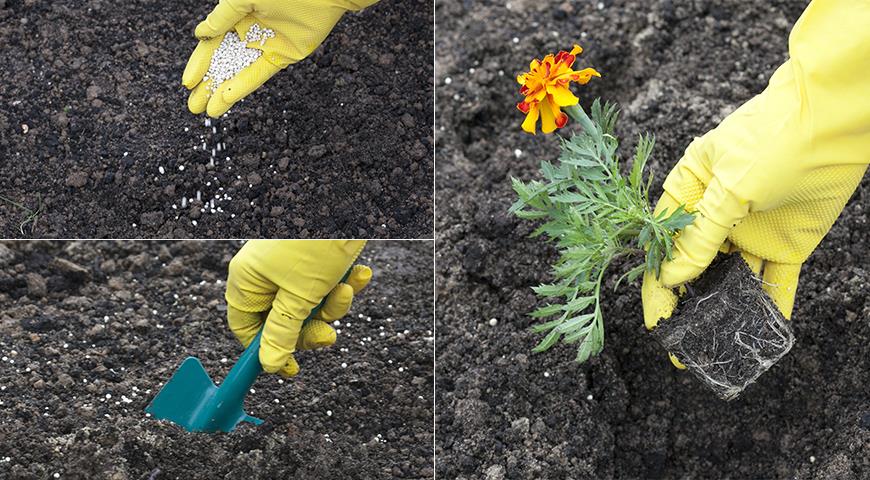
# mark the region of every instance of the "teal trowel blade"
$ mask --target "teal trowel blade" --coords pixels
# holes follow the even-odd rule
[[[192,432],[230,432],[240,423],[244,421],[259,425],[264,421],[245,413],[243,403],[246,395],[262,370],[258,357],[262,333],[262,327],[227,375],[220,387],[215,385],[197,358],[187,357],[146,409],[154,418],[173,422]],[[303,323],[303,326],[314,317],[324,304],[323,299],[310,313]],[[351,272],[350,268],[340,281],[345,282]]]
[[[192,432],[230,432],[243,420],[260,426],[262,420],[246,414],[243,409],[244,391],[240,392],[230,384],[225,383],[226,387],[217,387],[207,373],[198,359],[188,356],[146,409],[155,419],[168,420]]]

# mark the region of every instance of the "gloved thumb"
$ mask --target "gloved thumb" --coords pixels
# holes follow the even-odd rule
[[[192,90],[200,83],[207,72],[211,61],[212,56],[222,41],[219,37],[213,39],[200,41],[189,59],[182,76],[182,83],[188,90]]]
[[[677,305],[679,297],[673,289],[664,286],[654,271],[646,270],[644,274],[641,292],[645,327],[649,330],[655,328],[661,320],[665,320],[671,317]],[[666,191],[665,191],[656,205],[654,214],[658,215],[663,212],[672,213],[683,204]],[[669,351],[669,357],[673,365],[681,370],[687,368]],[[692,176],[693,185],[689,186],[698,188],[701,184]],[[688,198],[693,205],[697,202],[697,198]],[[680,295],[684,294],[684,287],[680,287]]]
[[[717,179],[713,177],[696,206],[695,218],[693,222],[682,230],[675,240],[673,258],[669,261],[663,262],[659,279],[664,286],[673,287],[689,281],[700,275],[713,260],[731,231],[748,213],[748,203],[737,198],[721,185]]]
[[[282,69],[270,61],[263,55],[231,79],[225,81],[209,99],[206,110],[208,115],[214,118],[218,118],[225,113],[235,104],[261,86]]]
[[[195,30],[195,35],[198,39],[203,40],[218,36],[222,36],[232,29],[240,21],[248,14],[253,11],[253,6],[251,0],[220,0],[219,3],[207,17],[206,19],[198,24]]]
[[[656,327],[660,321],[670,318],[677,304],[678,298],[672,289],[665,287],[656,279],[654,271],[647,270],[644,273],[641,291],[645,327],[650,330]]]

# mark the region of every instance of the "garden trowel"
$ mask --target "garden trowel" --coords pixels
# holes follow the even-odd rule
[[[230,432],[241,422],[246,421],[259,426],[263,421],[244,412],[244,398],[262,370],[259,360],[259,350],[262,333],[262,328],[234,365],[220,386],[216,386],[197,358],[187,357],[146,409],[155,419],[168,420],[191,432]],[[323,306],[325,299],[315,307],[304,321],[303,326],[309,322]],[[350,273],[349,269],[340,282],[346,281]]]

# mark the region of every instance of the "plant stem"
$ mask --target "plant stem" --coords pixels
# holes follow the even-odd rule
[[[592,121],[583,109],[579,104],[566,107],[565,108],[566,113],[573,119],[579,123],[583,129],[590,133],[596,131],[595,127]]]

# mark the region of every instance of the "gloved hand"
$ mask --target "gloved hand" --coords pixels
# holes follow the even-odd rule
[[[673,261],[663,263],[659,279],[649,272],[644,277],[642,291],[645,326],[651,330],[661,319],[669,319],[678,299],[671,289],[695,278],[704,271],[718,252],[740,251],[754,272],[763,278],[763,287],[787,319],[791,316],[801,266],[830,229],[861,180],[870,159],[870,103],[867,96],[870,71],[870,3],[845,0],[813,1],[795,25],[789,40],[790,59],[775,71],[766,89],[723,120],[719,126],[702,137],[694,140],[664,182],[664,192],[654,211],[672,210],[682,204],[697,214],[694,222],[677,236]]]
[[[230,262],[225,298],[228,304],[227,316],[229,327],[246,348],[263,326],[259,357],[263,370],[269,373],[277,372],[286,377],[293,376],[299,372],[299,367],[293,355],[293,351],[314,349],[332,345],[336,339],[336,333],[328,323],[341,318],[349,311],[354,294],[366,286],[371,278],[372,272],[368,266],[355,265],[345,283],[338,283],[362,251],[366,241],[310,240],[251,240],[244,245]],[[325,303],[312,321],[302,328],[303,321],[325,297]]]
[[[182,84],[192,92],[188,100],[189,110],[195,114],[205,112],[212,117],[218,117],[228,110],[237,102],[258,88],[280,70],[307,57],[322,43],[346,11],[358,11],[377,2],[379,0],[220,0],[219,5],[195,28],[195,35],[200,41],[190,58],[183,74]],[[212,55],[222,41],[225,34],[234,28],[242,40],[253,23],[274,31],[275,36],[264,42],[249,42],[248,47],[263,50],[263,55],[233,78],[223,82],[213,94],[202,80],[208,70]]]

